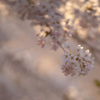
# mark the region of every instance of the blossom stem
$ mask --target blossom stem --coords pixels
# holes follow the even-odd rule
[[[71,49],[69,49],[70,55],[71,53]]]
[[[58,44],[65,53],[66,51],[59,42],[60,41],[57,42]]]
[[[66,51],[62,46],[58,40],[57,43],[61,48],[65,53]],[[47,24],[50,30],[51,33],[52,31],[48,24]]]

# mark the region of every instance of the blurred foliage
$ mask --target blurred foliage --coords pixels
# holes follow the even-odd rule
[[[95,79],[94,82],[97,87],[100,88],[100,81],[97,79]]]

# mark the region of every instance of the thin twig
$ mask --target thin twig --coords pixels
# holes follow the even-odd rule
[[[66,51],[59,42],[57,42],[58,44],[65,53]]]

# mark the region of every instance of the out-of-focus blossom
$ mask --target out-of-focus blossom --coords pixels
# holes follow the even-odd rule
[[[42,49],[43,48],[45,44],[45,40],[43,36],[42,36],[38,38],[38,45],[41,45]]]
[[[21,17],[23,19],[27,19],[32,21],[32,24],[37,25],[38,25],[42,28],[41,29],[44,27],[44,28],[48,28],[48,30],[46,31],[40,31],[39,35],[38,36],[40,35],[41,36],[40,34],[44,32],[45,36],[44,38],[50,37],[53,42],[53,46],[51,47],[55,50],[59,47],[57,47],[57,42],[61,42],[59,43],[61,44],[66,41],[66,38],[70,36],[69,27],[71,25],[65,25],[67,24],[69,24],[65,18],[64,16],[63,18],[64,14],[65,13],[60,12],[59,9],[60,2],[64,3],[63,2],[65,1],[59,1],[61,0],[56,1],[48,0],[41,0],[43,1],[39,0],[16,0],[16,6],[18,13]],[[65,24],[64,27],[61,23],[63,19],[64,21],[65,19]],[[42,48],[44,46],[43,44]],[[67,3],[67,0],[66,1]],[[56,49],[55,48],[56,46]]]

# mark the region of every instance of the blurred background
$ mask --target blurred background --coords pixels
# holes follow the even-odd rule
[[[14,4],[13,0],[0,0],[0,100],[100,100],[100,1],[98,0],[93,0],[92,4],[94,5],[98,5],[96,14],[95,14],[97,17],[93,16],[87,12],[85,13],[80,12],[80,2],[77,1],[79,0],[70,0],[66,3],[66,7],[68,18],[75,18],[75,24],[73,25],[74,29],[72,32],[73,33],[72,38],[70,41],[72,42],[74,47],[79,44],[83,45],[85,49],[90,49],[90,50],[95,58],[95,67],[88,75],[84,76],[73,76],[75,77],[67,76],[69,77],[64,76],[60,69],[61,59],[63,52],[60,48],[56,51],[51,50],[50,46],[46,45],[43,49],[39,46],[37,44],[37,38],[36,33],[38,33],[38,28],[34,26],[30,25],[31,20],[22,20],[17,16],[16,11],[13,6]],[[94,8],[92,10],[92,6],[88,3],[90,2],[86,2],[84,6],[90,11],[91,10],[95,13]],[[72,13],[73,8],[74,10],[74,15],[71,15]],[[74,9],[74,7],[75,6],[77,9]]]

